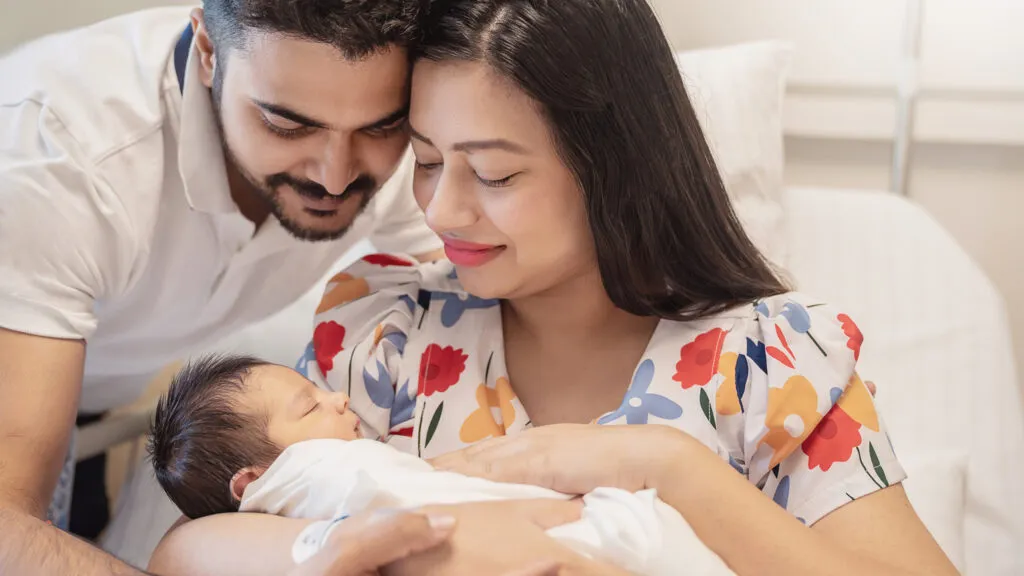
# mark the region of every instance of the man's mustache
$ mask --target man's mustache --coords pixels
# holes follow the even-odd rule
[[[289,186],[302,196],[315,200],[321,200],[328,199],[340,202],[349,195],[353,193],[359,193],[367,195],[377,190],[377,181],[369,175],[361,175],[346,187],[345,191],[340,195],[336,196],[331,194],[327,189],[320,184],[310,180],[299,179],[285,173],[280,173],[267,177],[266,182],[267,187],[272,190],[276,190],[283,186]]]

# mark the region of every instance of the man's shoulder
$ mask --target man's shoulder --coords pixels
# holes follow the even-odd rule
[[[167,83],[168,64],[175,41],[188,22],[188,8],[172,7],[141,11],[105,20],[92,25],[46,36],[18,47],[0,60],[0,77],[10,80],[0,83],[0,106],[8,109],[21,107],[40,108],[63,125],[69,137],[73,138],[87,158],[97,160],[124,147],[160,126],[164,116],[163,96]]]

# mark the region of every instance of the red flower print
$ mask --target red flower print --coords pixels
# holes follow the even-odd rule
[[[384,267],[391,266],[409,267],[414,266],[414,264],[398,257],[387,254],[371,254],[362,258],[363,261],[367,263]]]
[[[839,314],[837,318],[841,323],[844,332],[849,339],[847,345],[853,352],[856,360],[859,360],[859,355],[864,338],[862,333],[854,321],[847,314]]]
[[[676,366],[677,373],[672,377],[685,389],[695,386],[703,386],[710,382],[712,376],[716,373],[726,333],[722,328],[716,328],[698,336],[691,342],[683,346],[680,351],[680,359]]]
[[[405,437],[412,438],[413,434],[413,427],[409,426],[394,430],[389,433],[393,436],[400,436]]]
[[[861,444],[862,440],[860,432],[861,425],[850,417],[847,413],[838,406],[833,407],[803,444],[803,451],[809,456],[808,469],[818,467],[823,471],[827,472],[835,462],[845,462],[850,459],[855,448]]]
[[[458,381],[461,374],[465,368],[465,362],[468,356],[462,353],[462,349],[455,349],[449,346],[443,348],[436,344],[431,344],[423,353],[419,370],[418,391],[419,395],[429,396],[435,393],[444,392]]]
[[[790,358],[795,359],[795,356],[791,349],[785,336],[780,326],[776,323],[775,327],[777,336],[785,349],[785,353],[779,348],[772,346],[767,347],[766,351],[768,355],[790,369],[794,369],[794,365]]]
[[[320,323],[315,329],[313,337],[313,346],[315,351],[316,359],[322,374],[326,376],[329,371],[333,369],[333,361],[335,356],[343,350],[343,342],[346,332],[345,328],[336,322],[331,321]]]

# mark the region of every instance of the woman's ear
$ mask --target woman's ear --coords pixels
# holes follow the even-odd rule
[[[264,471],[262,468],[258,468],[254,466],[250,466],[242,469],[234,475],[230,481],[230,490],[233,498],[237,501],[241,501],[245,490],[250,483],[258,479]]]

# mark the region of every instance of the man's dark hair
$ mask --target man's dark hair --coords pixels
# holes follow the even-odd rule
[[[393,44],[408,48],[419,36],[421,15],[425,10],[425,0],[204,0],[204,19],[210,35],[222,56],[222,47],[240,48],[245,46],[246,34],[251,31],[273,32],[332,45],[339,50],[346,59],[359,59],[378,52]]]
[[[252,370],[267,363],[248,356],[206,356],[189,363],[174,378],[167,393],[158,403],[147,449],[158,481],[170,498],[187,517],[195,518],[238,510],[239,504],[231,494],[230,483],[235,473],[249,466],[268,466],[282,451],[266,437],[267,416],[255,414],[239,405],[238,396],[245,391],[246,379]]]

